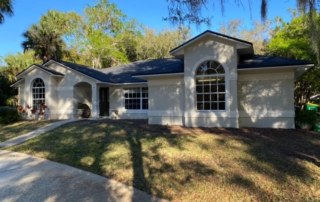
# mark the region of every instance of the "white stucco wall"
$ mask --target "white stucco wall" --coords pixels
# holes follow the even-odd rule
[[[52,63],[47,67],[64,74],[64,77],[54,77],[49,73],[39,68],[35,68],[24,76],[25,82],[19,86],[20,90],[21,100],[21,104],[24,106],[28,105],[32,106],[32,97],[31,86],[34,79],[40,78],[44,81],[45,85],[45,96],[46,104],[48,107],[49,119],[68,119],[76,117],[76,104],[74,92],[74,86],[79,83],[84,82],[90,84],[91,88],[91,93],[93,100],[92,104],[90,104],[92,116],[97,116],[98,112],[98,107],[99,93],[96,84],[97,81],[65,67],[59,65],[55,63]]]
[[[20,105],[24,107],[26,105],[25,102],[26,104],[25,98],[26,100],[24,93],[25,84],[23,83],[19,85],[18,88],[18,105]]]
[[[237,57],[236,44],[227,40],[211,36],[207,36],[187,46],[184,51],[184,55],[185,73],[184,77],[185,87],[185,125],[195,127],[195,126],[212,127],[238,127],[237,93]],[[209,60],[213,60],[219,62],[225,68],[226,82],[226,111],[197,111],[196,107],[195,76],[195,72],[198,66],[203,62]]]
[[[147,119],[148,117],[148,110],[129,110],[125,109],[125,107],[124,102],[125,104],[124,95],[124,90],[125,88],[144,87],[148,87],[145,85],[128,85],[124,86],[117,86],[109,87],[109,100],[110,104],[109,113],[112,118],[125,119]]]
[[[148,120],[149,124],[174,125],[184,125],[184,97],[185,99],[184,92],[184,81],[182,76],[176,78],[154,78],[148,80],[149,96],[149,101]]]
[[[240,127],[249,127],[272,128],[294,128],[294,118],[295,114],[294,109],[294,70],[272,70],[240,71],[238,77],[238,91],[239,123]]]
[[[56,99],[52,100],[54,107],[51,108],[50,113],[52,119],[67,119],[76,117],[75,110],[77,101],[75,100],[74,89],[75,85],[81,82],[85,82],[91,85],[92,91],[92,96],[97,96],[96,88],[96,82],[95,80],[82,75],[80,73],[71,70],[65,67],[59,65],[55,63],[51,63],[48,67],[65,75],[61,80],[56,80],[55,87],[56,85]],[[93,108],[89,105],[91,108],[92,114],[93,116]]]
[[[39,69],[36,68],[29,72],[25,79],[24,83],[19,86],[19,90],[20,96],[19,94],[20,100],[20,104],[25,108],[28,104],[31,108],[32,106],[32,99],[33,101],[32,94],[32,85],[35,79],[38,78],[42,79],[45,85],[45,103],[48,107],[50,109],[55,108],[55,104],[54,100],[56,100],[56,95],[52,86],[55,85],[54,82],[54,78],[50,78],[52,76],[43,70]]]

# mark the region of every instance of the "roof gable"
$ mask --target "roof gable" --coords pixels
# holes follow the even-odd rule
[[[194,37],[187,41],[175,48],[170,51],[170,54],[177,56],[179,55],[183,55],[183,49],[190,44],[195,42],[207,36],[212,36],[220,38],[226,40],[231,41],[236,43],[239,49],[251,49],[253,55],[253,47],[252,43],[244,40],[229,36],[219,33],[211,31],[212,30],[208,30]]]
[[[52,76],[64,77],[62,76],[65,76],[61,73],[54,70],[48,68],[42,65],[34,64],[30,66],[16,75],[17,78],[22,78],[22,77],[35,69],[39,69]]]
[[[90,78],[101,82],[105,82],[105,78],[104,80],[105,75],[93,68],[78,64],[64,61],[59,61],[51,60],[44,64],[45,66],[49,66],[53,63],[54,63],[60,66],[69,70],[74,71],[81,74],[82,75]]]

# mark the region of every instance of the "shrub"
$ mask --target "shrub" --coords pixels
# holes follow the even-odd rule
[[[16,106],[17,100],[17,98],[15,97],[11,97],[7,99],[5,105],[8,106],[12,106],[12,107]]]
[[[313,111],[304,110],[300,111],[297,111],[296,114],[296,123],[298,127],[306,129],[310,129],[314,127],[317,121],[317,115],[316,111]]]
[[[83,111],[81,115],[82,118],[89,118],[91,114],[91,111],[88,105],[83,103],[78,103],[77,109],[83,109]]]
[[[13,123],[19,120],[20,120],[20,116],[17,109],[12,107],[5,106],[1,106],[3,107],[0,107],[0,124],[8,124]]]

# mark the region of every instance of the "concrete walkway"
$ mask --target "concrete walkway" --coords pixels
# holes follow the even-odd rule
[[[0,197],[1,201],[28,201],[37,202],[44,201],[48,202],[53,201],[135,201],[167,201],[165,200],[159,199],[141,191],[125,185],[116,181],[65,165],[34,157],[25,154],[6,151],[0,151]]]
[[[25,134],[8,140],[1,143],[0,144],[0,148],[3,148],[12,146],[23,143],[24,142],[30,139],[38,136],[44,133],[54,129],[68,123],[73,122],[78,120],[76,119],[71,119],[69,120],[65,120],[51,123],[43,127]]]

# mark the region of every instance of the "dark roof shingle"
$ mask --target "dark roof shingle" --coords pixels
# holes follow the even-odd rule
[[[42,65],[35,65],[46,71],[52,74],[59,76],[63,76],[65,75],[52,69],[46,67]]]
[[[62,64],[74,70],[90,77],[100,81],[103,82],[108,82],[108,79],[105,74],[101,72],[96,69],[82,65],[70,62],[62,61],[57,62],[61,64]]]
[[[311,65],[313,64],[307,61],[280,57],[268,56],[263,56],[255,55],[241,60],[238,65],[238,69],[256,68],[271,67],[289,66],[304,65]]]
[[[171,58],[166,58],[162,59],[158,59],[146,60],[134,62],[129,64],[116,67],[107,68],[103,69],[96,69],[90,68],[86,66],[73,63],[69,62],[62,61],[58,62],[75,70],[100,81],[110,83],[136,83],[145,82],[147,81],[142,79],[133,77],[133,76],[138,75],[147,75],[162,74],[179,73],[184,72],[183,60]]]

